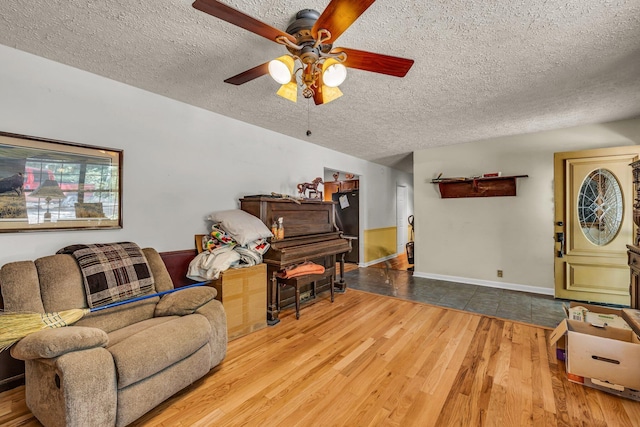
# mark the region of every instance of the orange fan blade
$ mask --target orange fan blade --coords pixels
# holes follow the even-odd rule
[[[291,35],[262,22],[222,3],[215,0],[196,0],[193,4],[194,8],[254,33],[275,42],[277,37],[282,36],[287,38],[296,44],[296,39]]]
[[[331,43],[335,43],[335,40],[376,0],[332,0],[315,23],[312,30],[312,35],[316,36],[319,29],[327,29],[331,34]]]
[[[262,64],[241,73],[237,75],[224,80],[224,82],[236,85],[240,85],[248,82],[263,75],[268,74],[268,62],[263,64]]]
[[[343,52],[347,54],[347,59],[343,64],[347,67],[399,77],[404,77],[412,66],[414,62],[414,60],[374,53],[352,49],[344,48],[335,48],[330,53],[336,53]]]

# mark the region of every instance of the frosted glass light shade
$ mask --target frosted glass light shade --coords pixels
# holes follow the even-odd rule
[[[326,85],[323,85],[322,88],[321,94],[322,104],[326,104],[342,96],[343,94],[339,88],[337,87],[330,87]]]
[[[293,59],[289,56],[285,55],[275,59],[269,62],[268,66],[268,70],[270,75],[274,80],[280,84],[286,84],[290,82],[292,78],[293,67],[294,63]]]
[[[280,89],[277,91],[277,95],[278,95],[295,103],[297,100],[297,85],[295,81],[291,81],[287,83],[282,85]]]
[[[346,78],[347,72],[346,68],[343,64],[339,63],[335,63],[325,68],[323,75],[322,80],[325,85],[329,87],[336,87],[343,83]]]

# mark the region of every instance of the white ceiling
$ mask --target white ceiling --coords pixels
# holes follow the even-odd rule
[[[441,0],[377,0],[333,45],[414,59],[415,63],[404,79],[352,69],[341,89],[345,96],[319,107],[300,98],[297,105],[274,94],[280,86],[267,75],[240,86],[227,85],[223,80],[286,53],[284,47],[192,8],[190,0],[1,0],[0,43],[233,118],[378,163],[411,171],[412,152],[423,148],[640,116],[640,0],[533,0],[521,1]],[[228,0],[229,5],[283,31],[298,10],[312,8],[322,12],[329,0]]]

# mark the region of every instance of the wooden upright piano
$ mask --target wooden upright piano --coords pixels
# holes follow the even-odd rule
[[[277,299],[275,273],[286,267],[308,261],[333,269],[333,276],[335,282],[335,269],[337,258],[341,263],[341,279],[336,282],[336,290],[343,293],[346,289],[346,284],[342,278],[344,257],[336,257],[351,251],[351,241],[343,238],[335,223],[335,202],[326,202],[319,200],[305,200],[298,203],[292,200],[266,196],[248,196],[240,200],[241,209],[259,218],[269,227],[279,218],[283,218],[284,232],[284,239],[278,240],[272,239],[269,251],[262,257],[267,266],[267,321],[270,326],[279,322],[278,313],[278,306],[283,307],[293,304],[295,300],[294,290],[290,288],[281,289],[279,305]],[[331,277],[317,283],[317,292],[328,290],[331,285]],[[301,294],[310,293],[310,286],[301,288]]]

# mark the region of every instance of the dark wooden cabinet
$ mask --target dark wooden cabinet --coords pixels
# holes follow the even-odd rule
[[[0,392],[5,391],[18,386],[24,383],[24,362],[11,357],[9,350],[4,350],[0,355]]]
[[[9,348],[8,349],[0,353],[0,392],[8,390],[24,383],[24,362],[11,357]],[[0,309],[4,308],[2,296],[0,292]]]
[[[630,307],[636,309],[640,308],[639,294],[640,276],[640,247],[632,245],[627,245],[628,251],[628,263],[630,270]]]
[[[324,182],[324,201],[332,201],[332,194],[339,192],[344,192],[359,189],[359,180],[355,179],[351,180],[326,182]]]
[[[347,181],[342,181],[340,185],[340,191],[343,192],[360,189],[359,188],[359,180],[345,180]]]
[[[635,202],[633,206],[633,216],[636,232],[634,236],[634,245],[627,245],[628,251],[628,263],[630,270],[630,284],[629,288],[630,294],[630,307],[634,309],[640,309],[640,298],[639,294],[640,278],[640,160],[630,164],[632,169],[635,194]]]

